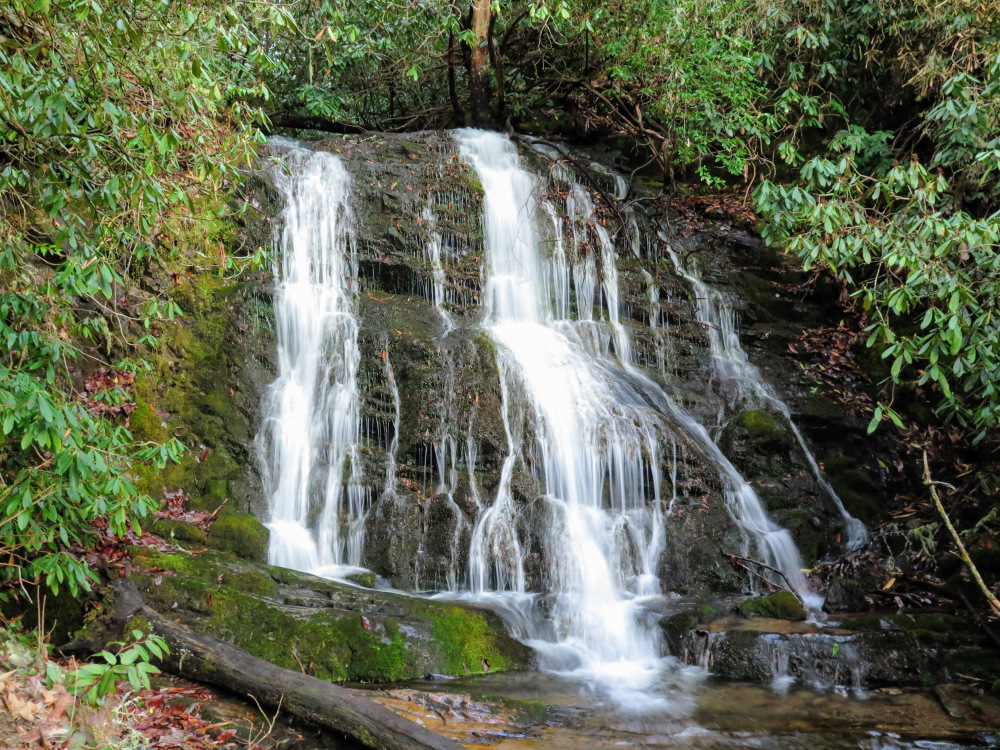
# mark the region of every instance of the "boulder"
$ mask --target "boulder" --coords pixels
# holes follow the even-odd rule
[[[211,638],[224,641],[273,664],[334,682],[381,682],[419,678],[431,673],[456,676],[526,668],[532,663],[532,650],[510,636],[496,613],[463,604],[373,590],[245,560],[211,550],[196,554],[161,554],[144,548],[134,550],[133,578],[145,603],[157,612]]]
[[[806,613],[803,605],[796,595],[789,591],[783,591],[751,599],[740,605],[738,609],[739,613],[746,617],[764,617],[777,619],[798,621],[806,619]]]
[[[823,611],[829,613],[860,612],[867,611],[871,605],[860,583],[854,580],[837,577],[833,579],[829,586],[823,606]]]

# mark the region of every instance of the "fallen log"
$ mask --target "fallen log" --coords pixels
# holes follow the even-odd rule
[[[388,709],[349,690],[311,676],[273,665],[234,646],[195,632],[183,625],[171,621],[146,605],[134,584],[126,579],[115,586],[115,628],[139,627],[138,618],[146,621],[140,629],[152,631],[167,643],[171,652],[158,665],[165,671],[188,679],[215,685],[237,694],[253,697],[263,706],[287,711],[295,716],[344,734],[374,750],[462,750],[460,745],[392,712]]]

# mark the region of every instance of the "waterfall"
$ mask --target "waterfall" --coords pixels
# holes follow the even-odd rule
[[[833,501],[844,520],[847,534],[847,544],[849,548],[860,546],[867,541],[867,531],[863,523],[848,512],[840,498],[824,477],[816,460],[792,417],[790,408],[764,379],[756,366],[751,363],[740,343],[735,312],[722,293],[704,283],[694,264],[684,265],[673,248],[667,245],[666,250],[676,271],[692,285],[695,299],[697,320],[705,326],[708,335],[714,376],[737,385],[740,397],[753,408],[770,406],[780,413],[789,427],[819,485]]]
[[[675,499],[677,446],[671,429],[676,429],[720,472],[727,506],[736,523],[769,564],[783,572],[793,589],[813,606],[818,605],[803,576],[801,558],[788,531],[770,521],[757,495],[712,440],[706,429],[633,364],[630,337],[621,321],[615,247],[588,194],[563,165],[555,165],[552,177],[568,185],[565,201],[572,246],[568,252],[562,238],[562,223],[550,197],[538,198],[542,186],[521,164],[514,145],[502,135],[465,129],[456,133],[461,158],[476,170],[484,191],[485,266],[484,271],[485,326],[497,346],[509,453],[496,503],[482,514],[474,530],[470,561],[474,590],[525,593],[524,572],[509,479],[521,441],[512,428],[511,404],[521,393],[530,405],[536,474],[540,478],[547,517],[543,537],[548,632],[532,641],[550,668],[589,677],[624,704],[658,678],[660,643],[640,617],[643,598],[660,594],[656,569],[663,546],[663,446],[672,454],[671,479]],[[546,215],[555,235],[550,252],[539,235],[536,212]],[[573,300],[566,280],[571,267]]]
[[[368,501],[358,457],[359,398],[357,376],[359,362],[358,325],[354,312],[356,263],[349,195],[352,181],[337,155],[300,149],[290,142],[275,139],[283,154],[273,177],[287,200],[276,241],[279,252],[275,301],[279,374],[265,397],[265,417],[258,440],[270,510],[269,563],[295,569],[332,575],[340,565],[359,566]]]
[[[602,341],[613,337],[617,354],[627,357],[627,340],[617,318],[617,285],[611,241],[602,227],[597,231],[604,275],[602,287],[610,312],[612,336],[597,333],[592,306],[577,297],[578,323],[560,317],[566,311],[565,252],[548,259],[536,230],[536,179],[520,163],[516,148],[504,135],[464,129],[456,132],[461,158],[474,168],[484,188],[483,224],[485,232],[484,325],[497,346],[509,451],[497,500],[478,520],[470,553],[471,579],[475,590],[526,591],[509,479],[519,447],[511,417],[511,403],[521,393],[529,402],[547,522],[542,530],[550,625],[555,641],[534,643],[549,667],[595,679],[624,703],[650,699],[641,695],[657,678],[661,665],[659,635],[639,620],[640,594],[658,593],[654,568],[662,542],[659,488],[661,418],[606,355]],[[570,221],[577,246],[584,246],[593,204],[579,187],[571,193]],[[596,260],[589,252],[572,269],[577,289],[597,289]]]
[[[452,558],[443,580],[453,597],[467,584],[472,596],[502,608],[519,635],[538,650],[545,668],[583,678],[625,708],[663,708],[664,651],[650,602],[661,595],[658,572],[666,542],[665,518],[677,498],[678,449],[697,451],[720,476],[729,514],[766,562],[784,573],[794,590],[812,603],[792,536],[769,519],[758,497],[700,424],[640,368],[620,299],[618,251],[591,194],[566,164],[556,164],[550,174],[555,190],[524,166],[511,140],[497,133],[463,129],[455,133],[460,159],[475,171],[483,188],[482,326],[495,353],[506,449],[493,502],[481,497],[476,472],[475,399],[462,446],[452,405],[443,414],[425,458],[425,479],[454,515]],[[282,154],[274,180],[287,199],[276,241],[280,252],[275,300],[279,374],[265,396],[263,425],[258,440],[270,509],[270,563],[338,578],[361,562],[370,499],[360,461],[356,255],[351,213],[351,179],[337,155],[305,150],[275,138]],[[419,218],[427,233],[422,253],[432,272],[431,298],[443,325],[439,342],[456,341],[468,325],[444,308],[449,298],[445,266],[454,262],[454,246],[442,240],[430,200]],[[400,392],[386,337],[381,352],[385,380],[393,400],[394,422],[382,498],[397,494],[396,462],[401,419]],[[670,369],[665,316],[653,278],[647,274],[650,323],[660,337],[656,355],[661,372]],[[462,459],[477,517],[471,529],[456,501]],[[639,254],[641,240],[636,217],[626,211],[623,240],[630,255]],[[712,341],[717,367],[741,365],[734,351]],[[444,389],[453,394],[458,361],[444,351],[449,368]],[[458,550],[469,539],[468,569],[460,569]],[[421,547],[413,566],[418,588],[422,557],[432,554]],[[627,186],[609,171],[619,197]],[[539,497],[521,495],[533,480]]]

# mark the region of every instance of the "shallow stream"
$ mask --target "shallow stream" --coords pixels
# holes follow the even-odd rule
[[[660,686],[661,696],[671,708],[656,713],[632,714],[589,697],[585,684],[540,673],[509,673],[442,681],[418,681],[373,691],[374,698],[471,748],[487,746],[508,750],[601,750],[615,748],[759,748],[763,750],[844,750],[856,748],[879,750],[922,748],[937,750],[1000,746],[1000,701],[986,696],[973,697],[953,688],[917,689],[886,688],[868,691],[862,696],[797,687],[782,695],[767,686],[717,682],[692,670],[678,675],[678,683]]]

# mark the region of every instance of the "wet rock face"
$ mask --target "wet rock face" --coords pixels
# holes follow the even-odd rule
[[[716,677],[749,682],[795,681],[817,687],[869,688],[883,686],[917,686],[955,680],[961,676],[991,680],[1000,666],[1000,659],[987,636],[966,618],[937,611],[904,615],[885,613],[832,619],[823,625],[762,617],[717,617],[723,606],[709,610],[702,604],[663,618],[660,623],[671,654],[685,662],[703,665]]]
[[[823,611],[828,613],[863,612],[867,611],[872,605],[865,594],[863,586],[857,581],[841,578],[834,578],[829,585],[823,606]]]
[[[788,591],[783,591],[777,593],[751,599],[741,605],[739,611],[744,617],[764,617],[794,621],[802,621],[806,619],[806,613],[802,602],[792,593]]]
[[[460,162],[449,133],[377,134],[324,139],[309,146],[339,154],[352,178],[352,206],[357,255],[362,447],[359,455],[370,502],[362,562],[401,589],[436,590],[467,586],[469,548],[476,517],[494,501],[508,449],[496,350],[481,326],[482,190],[472,170]],[[692,233],[670,231],[671,217],[654,210],[650,201],[633,204],[637,241],[619,206],[611,205],[614,186],[609,175],[593,170],[595,217],[616,240],[621,317],[632,343],[633,361],[705,427],[761,497],[772,519],[790,530],[808,563],[839,549],[840,516],[810,471],[783,415],[740,399],[733,386],[714,375],[705,327],[697,322],[692,291],[658,249],[665,235],[685,257],[696,258],[706,281],[726,291],[741,317],[740,333],[751,359],[802,420],[807,439],[820,441],[825,453],[835,434],[846,462],[864,478],[867,458],[857,439],[864,428],[838,414],[807,415],[809,396],[781,351],[804,327],[821,319],[821,306],[775,290],[789,263],[760,245],[754,237],[722,224],[709,224]],[[741,591],[747,582],[720,553],[746,551],[726,503],[719,474],[696,446],[680,438],[664,452],[665,547],[656,571],[664,590],[686,593]],[[528,415],[512,413],[517,455],[511,480],[529,588],[544,589],[540,526],[547,519]],[[273,232],[275,197],[263,174],[249,200],[271,207],[247,218],[243,233],[250,245]],[[273,362],[242,354],[243,343],[234,342],[236,354],[245,360],[236,393],[258,393],[276,369]],[[522,156],[547,183],[553,196],[565,191],[548,158],[523,147]],[[266,520],[265,504],[243,480],[227,485],[240,510],[249,507]],[[444,280],[435,291],[435,270],[427,247],[437,240]],[[247,439],[257,431],[257,415],[246,405]],[[601,294],[596,295],[594,314],[598,321],[607,315]],[[871,479],[858,495],[878,490]],[[434,308],[435,295],[443,296],[442,311]],[[241,458],[253,464],[250,447]],[[582,303],[573,295],[574,314]]]

